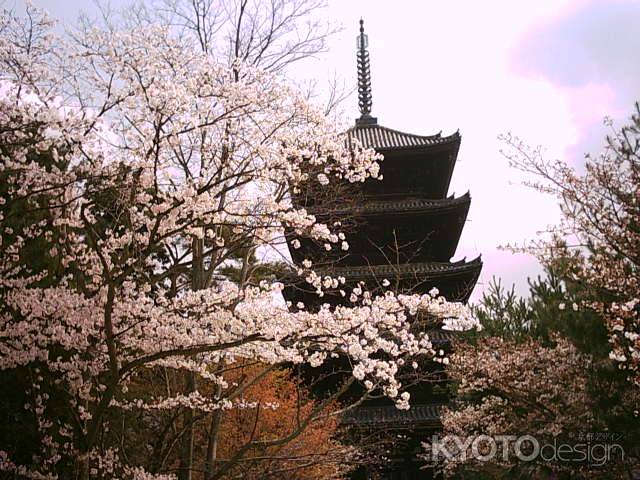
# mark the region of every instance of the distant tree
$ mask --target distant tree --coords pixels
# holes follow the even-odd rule
[[[449,372],[455,381],[458,403],[443,415],[444,432],[462,435],[528,433],[541,439],[568,438],[575,444],[585,432],[602,430],[619,436],[615,441],[624,447],[625,456],[600,467],[585,463],[519,462],[511,456],[506,459],[494,458],[486,462],[457,458],[443,466],[450,473],[474,472],[489,478],[528,478],[532,475],[573,478],[631,478],[640,461],[637,445],[640,441],[640,395],[638,371],[640,336],[640,111],[633,116],[629,125],[613,132],[603,153],[597,157],[587,156],[583,173],[579,173],[563,162],[544,160],[540,148],[531,148],[515,137],[505,135],[506,155],[514,166],[538,178],[526,184],[559,200],[562,216],[560,224],[549,233],[525,246],[510,248],[535,255],[545,270],[545,276],[529,282],[529,298],[521,298],[494,280],[474,311],[484,329],[457,346]]]
[[[588,301],[582,303],[580,308],[590,308],[599,313],[606,322],[612,346],[611,356],[628,375],[630,381],[640,388],[640,106],[636,103],[636,111],[629,124],[620,129],[614,129],[603,152],[596,156],[587,155],[583,173],[579,173],[564,162],[547,160],[542,155],[540,148],[532,149],[515,137],[509,136],[504,137],[507,147],[505,154],[513,166],[536,177],[529,185],[541,192],[555,196],[559,203],[562,215],[560,224],[550,232],[550,236],[533,242],[523,249],[536,256],[542,264],[560,273],[566,281],[574,283]]]
[[[193,465],[194,472],[206,472],[213,478],[280,478],[285,474],[291,479],[341,478],[351,470],[356,449],[339,443],[339,417],[332,414],[339,409],[338,404],[326,406],[319,415],[310,415],[321,404],[321,400],[311,398],[307,389],[293,374],[291,369],[249,361],[241,361],[230,365],[227,372],[217,371],[218,375],[223,374],[230,390],[240,390],[235,408],[208,414],[201,412],[195,414]],[[149,472],[155,473],[180,468],[182,450],[173,447],[182,437],[183,424],[175,420],[180,410],[142,411],[129,409],[113,413],[112,424],[119,427],[113,433],[120,441],[130,462],[145,466]],[[172,390],[181,391],[188,380],[186,376],[169,369],[148,369],[129,385],[128,394],[132,399],[142,396],[165,396]],[[217,393],[218,383],[201,378],[198,382],[198,392],[204,396],[225,396]]]
[[[553,346],[545,346],[533,339],[524,339],[519,343],[495,337],[481,338],[477,344],[460,349],[452,355],[448,371],[457,385],[458,404],[456,408],[445,409],[442,417],[443,429],[442,436],[455,435],[463,439],[484,435],[531,435],[542,445],[557,440],[578,443],[580,432],[600,431],[592,413],[593,401],[589,394],[587,377],[588,371],[588,358],[578,352],[569,340],[558,338]],[[530,461],[522,461],[517,455],[514,439],[503,444],[498,443],[498,453],[485,459],[477,459],[470,449],[456,453],[442,465],[448,475],[459,474],[463,479],[473,473],[474,478],[554,478],[544,473],[563,474],[562,478],[593,478],[594,474],[585,463],[549,462],[539,456]],[[532,452],[524,446],[522,451],[527,455]],[[614,474],[607,478],[619,478]]]
[[[285,475],[290,478],[309,480],[320,478],[341,478],[352,469],[355,449],[338,443],[339,417],[331,414],[339,408],[338,403],[327,407],[311,428],[305,428],[301,423],[317,405],[318,401],[311,398],[302,384],[292,376],[291,370],[272,370],[243,394],[244,401],[256,403],[256,408],[249,410],[236,410],[224,417],[221,427],[221,458],[231,458],[244,446],[251,443],[252,438],[264,440],[292,436],[294,440],[281,442],[265,449],[253,448],[243,460],[230,471],[229,478],[281,478]],[[254,371],[260,371],[258,366],[249,366],[236,372],[238,380]]]
[[[505,289],[499,279],[493,279],[477,304],[472,306],[472,310],[483,327],[481,331],[471,334],[482,337],[497,337],[518,342],[532,338],[550,344],[552,336],[559,334],[569,339],[581,352],[607,360],[609,352],[607,329],[600,315],[592,310],[583,306],[589,300],[585,292],[581,290],[577,284],[565,280],[553,270],[546,269],[543,276],[539,276],[535,279],[528,279],[529,293],[527,297],[521,297],[515,293],[514,286],[509,290]]]
[[[453,479],[471,474],[480,478],[588,478],[631,478],[629,472],[638,465],[640,432],[637,409],[640,399],[637,390],[609,357],[609,339],[605,322],[597,312],[581,306],[588,300],[577,284],[563,281],[555,272],[547,272],[545,276],[529,281],[530,288],[529,297],[520,297],[494,279],[478,304],[471,307],[484,328],[457,342],[447,371],[453,380],[454,404],[443,413],[443,435],[458,435],[464,438],[476,435],[532,435],[540,442],[567,441],[573,444],[582,442],[590,432],[611,432],[624,450],[624,459],[619,455],[603,466],[589,465],[585,462],[545,462],[538,458],[532,462],[518,461],[512,447],[506,460],[500,450],[495,458],[480,462],[470,455],[457,457],[440,465]]]

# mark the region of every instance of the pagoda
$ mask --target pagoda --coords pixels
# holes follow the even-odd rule
[[[461,142],[459,131],[449,135],[421,135],[406,133],[380,125],[371,114],[372,100],[368,39],[361,19],[357,53],[359,108],[361,115],[345,134],[345,141],[353,148],[373,148],[384,157],[381,166],[382,180],[369,179],[360,184],[350,186],[349,197],[356,201],[337,201],[329,205],[314,195],[294,196],[294,202],[318,216],[321,221],[347,225],[348,251],[327,251],[312,240],[297,239],[295,249],[293,235],[286,236],[293,262],[299,265],[306,259],[312,259],[317,273],[344,278],[347,288],[362,285],[374,295],[388,289],[403,293],[428,293],[435,287],[449,301],[467,302],[480,274],[482,263],[480,259],[452,261],[468,214],[471,198],[469,193],[456,197],[447,195]],[[343,423],[357,427],[395,433],[409,439],[405,446],[387,454],[389,466],[381,478],[394,479],[428,478],[415,461],[415,451],[425,433],[439,428],[439,407],[447,401],[446,394],[430,385],[417,385],[410,389],[412,405],[409,411],[400,411],[389,401],[368,402],[349,413]],[[300,281],[288,284],[284,292],[286,299],[294,304],[301,301],[307,306],[328,303],[332,305],[345,304],[349,299],[327,291],[321,299],[312,286]],[[446,348],[451,332],[429,329],[429,335],[436,348]],[[369,478],[369,473],[361,471],[356,478]]]

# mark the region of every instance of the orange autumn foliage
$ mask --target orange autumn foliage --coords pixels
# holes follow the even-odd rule
[[[244,478],[279,478],[286,472],[288,478],[302,480],[323,478],[342,478],[349,469],[347,460],[353,453],[352,449],[337,442],[338,416],[326,416],[337,409],[337,405],[331,404],[313,416],[321,418],[312,421],[304,428],[304,423],[320,402],[312,399],[297,379],[293,378],[289,370],[280,369],[269,372],[257,382],[246,389],[240,399],[251,405],[247,408],[234,408],[224,413],[220,424],[218,460],[230,459],[249,442],[272,441],[285,439],[282,444],[265,447],[250,448],[229,474],[229,478],[237,476]],[[263,371],[265,365],[253,365],[238,369],[225,378],[229,384],[249,382]]]

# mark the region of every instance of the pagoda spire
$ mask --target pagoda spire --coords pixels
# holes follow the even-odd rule
[[[360,20],[360,33],[357,38],[357,61],[358,83],[358,92],[359,108],[362,116],[356,120],[356,125],[372,125],[377,124],[377,119],[371,116],[372,97],[371,84],[370,63],[368,49],[368,37],[364,32],[364,22],[362,18]]]

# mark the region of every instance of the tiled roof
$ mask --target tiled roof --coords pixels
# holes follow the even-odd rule
[[[410,410],[400,410],[394,406],[369,406],[357,407],[346,412],[341,423],[346,424],[362,426],[396,426],[422,424],[434,424],[439,423],[440,413],[442,405],[438,404],[424,404],[422,405],[411,405]]]
[[[427,199],[413,198],[398,200],[384,200],[366,201],[361,205],[349,210],[362,213],[371,213],[393,211],[411,211],[434,210],[442,209],[456,206],[470,202],[470,193],[464,195],[456,198],[436,199]]]
[[[331,275],[335,277],[342,276],[351,278],[356,277],[368,278],[372,275],[379,278],[385,276],[391,277],[424,276],[465,272],[475,270],[481,268],[482,263],[479,257],[469,262],[461,261],[453,263],[447,262],[437,262],[411,263],[395,265],[375,265],[336,267],[331,268]]]
[[[361,146],[378,150],[419,147],[430,146],[455,142],[460,140],[460,136],[459,132],[443,137],[440,133],[428,136],[424,136],[406,133],[395,130],[375,124],[376,125],[359,125],[350,129],[346,132],[350,142],[354,138],[358,140]]]
[[[439,329],[431,329],[426,331],[427,334],[432,344],[437,345],[446,345],[455,339],[457,332],[455,331]]]
[[[385,213],[422,212],[427,211],[432,213],[436,213],[444,210],[467,206],[467,209],[471,199],[469,191],[460,197],[451,197],[443,199],[427,199],[415,197],[396,199],[387,199],[363,200],[357,204],[341,206],[332,211],[328,211],[313,206],[309,207],[308,211],[321,217],[331,214],[352,214],[354,213],[364,215],[370,214]]]

